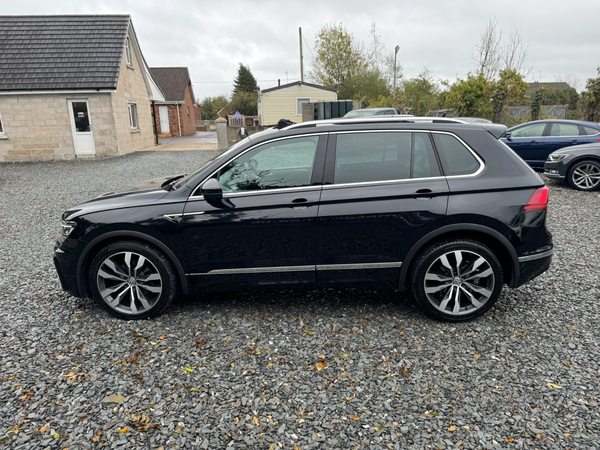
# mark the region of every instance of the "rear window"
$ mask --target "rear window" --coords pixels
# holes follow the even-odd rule
[[[480,167],[480,163],[471,152],[458,139],[451,135],[434,133],[433,138],[444,169],[445,175],[449,176],[466,175],[475,173]]]
[[[583,126],[585,136],[586,135],[595,135],[599,133],[600,133],[600,130],[593,128],[585,126]]]

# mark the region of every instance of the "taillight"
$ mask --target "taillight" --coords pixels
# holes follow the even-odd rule
[[[547,186],[537,189],[532,195],[528,202],[523,209],[525,211],[543,211],[547,209],[549,190]]]

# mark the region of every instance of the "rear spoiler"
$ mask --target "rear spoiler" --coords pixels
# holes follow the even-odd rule
[[[486,123],[482,124],[477,124],[479,125],[483,128],[487,130],[494,138],[499,139],[503,136],[507,129],[506,125],[501,124],[489,123]]]

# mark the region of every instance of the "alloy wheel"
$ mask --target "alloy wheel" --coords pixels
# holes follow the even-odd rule
[[[584,163],[575,167],[571,176],[573,184],[577,187],[583,190],[593,190],[600,185],[600,168],[597,164],[589,163]]]
[[[494,271],[487,259],[475,252],[463,250],[455,250],[443,254],[434,261],[428,268],[424,278],[424,291],[429,301],[436,309],[445,314],[456,316],[470,314],[483,307],[493,294],[495,285]]]
[[[147,312],[156,304],[163,290],[161,275],[155,265],[147,258],[141,254],[129,251],[111,254],[100,264],[97,274],[97,287],[102,298],[109,307],[123,314],[128,314],[132,315]]]

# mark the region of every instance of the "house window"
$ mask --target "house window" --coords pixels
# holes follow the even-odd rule
[[[310,103],[310,98],[297,98],[297,115],[302,115],[302,104],[306,103]]]
[[[187,114],[190,115],[190,109],[188,105],[187,110]]]
[[[130,125],[132,130],[140,128],[138,126],[138,125],[137,104],[133,103],[129,103],[128,108],[129,106],[129,111]]]
[[[0,137],[4,137],[5,136],[2,120],[1,114],[0,117]]]
[[[125,51],[126,55],[126,61],[127,65],[132,65],[131,57],[130,44],[130,39],[128,36],[126,39]]]

